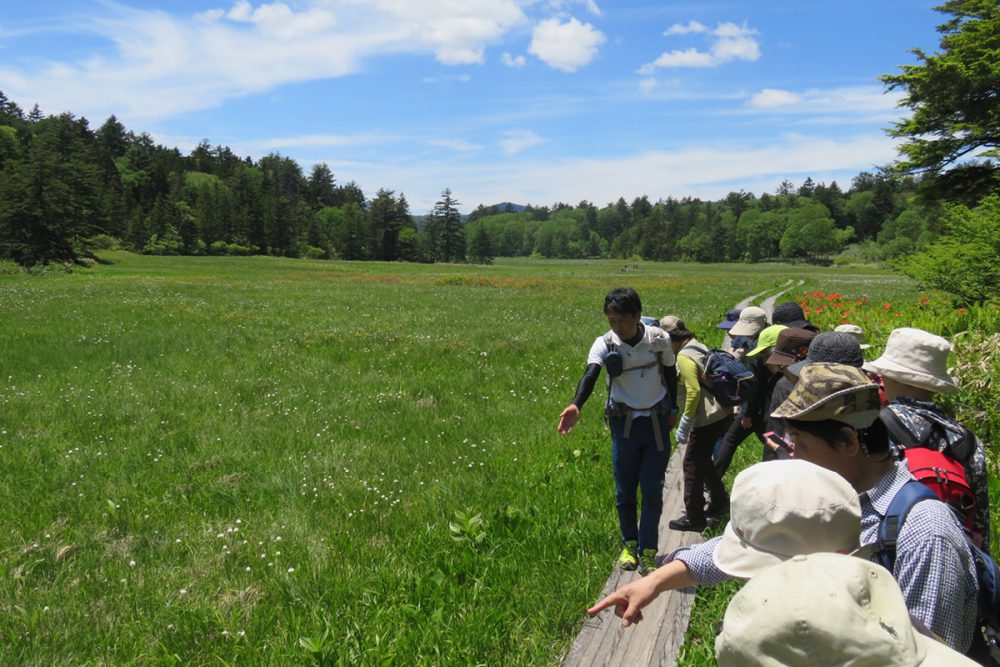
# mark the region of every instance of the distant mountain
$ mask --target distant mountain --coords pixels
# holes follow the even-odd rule
[[[509,202],[504,202],[486,207],[488,209],[495,209],[500,212],[513,212],[518,213],[523,212],[526,208],[526,206]]]

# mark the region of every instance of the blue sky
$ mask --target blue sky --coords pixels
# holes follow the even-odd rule
[[[405,193],[413,214],[425,214],[448,186],[466,212],[477,205],[509,201],[539,205],[587,200],[601,206],[625,196],[722,198],[730,190],[773,191],[781,179],[848,182],[861,170],[889,162],[895,155],[895,142],[882,131],[901,116],[897,94],[887,94],[876,78],[914,60],[909,48],[938,49],[936,0],[765,0],[722,2],[658,2],[638,0],[290,0],[281,2],[0,0],[0,89],[26,109],[37,102],[45,114],[67,111],[87,117],[95,128],[113,113],[129,128],[188,153],[202,138],[256,159],[273,151],[295,158],[307,172],[315,162],[327,162],[339,183],[355,180],[370,197],[381,187]]]

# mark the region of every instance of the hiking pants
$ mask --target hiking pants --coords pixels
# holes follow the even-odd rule
[[[714,464],[718,475],[720,479],[724,476],[730,466],[736,450],[739,445],[752,433],[756,434],[761,443],[764,444],[764,420],[757,416],[751,416],[752,424],[748,429],[741,426],[739,415],[736,415],[721,440],[714,456]]]
[[[628,439],[624,437],[625,416],[608,418],[612,439],[612,457],[616,489],[616,504],[623,541],[638,541],[638,549],[658,549],[658,526],[662,509],[662,498],[665,473],[670,453],[670,430],[666,415],[654,414],[648,417],[637,417],[633,419]],[[657,450],[652,423],[653,418],[660,420],[660,428],[665,443],[662,451]],[[641,489],[641,514],[637,517],[638,502],[637,489]]]
[[[712,503],[721,504],[728,495],[712,460],[712,454],[715,443],[725,435],[731,423],[727,417],[707,425],[692,429],[683,457],[684,489],[684,503],[687,516],[693,523],[702,523],[705,519],[705,506],[704,489],[708,489]]]

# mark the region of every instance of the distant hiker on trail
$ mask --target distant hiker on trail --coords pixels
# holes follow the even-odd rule
[[[772,325],[760,331],[756,347],[747,353],[746,365],[755,373],[756,387],[752,398],[741,405],[739,415],[724,436],[714,459],[716,468],[720,478],[726,473],[737,448],[750,433],[755,433],[762,445],[767,446],[764,435],[766,415],[771,393],[780,376],[766,366],[766,362],[781,331],[788,328],[784,325]]]
[[[737,475],[733,485],[731,518],[722,536],[674,552],[661,567],[649,576],[631,582],[604,598],[588,610],[590,617],[612,606],[625,627],[642,620],[642,609],[664,592],[697,585],[715,585],[734,578],[750,579],[768,568],[797,555],[819,552],[850,552],[859,548],[861,509],[857,493],[839,474],[804,461],[788,460],[764,462],[748,467]]]
[[[677,415],[677,378],[674,354],[669,336],[659,328],[641,324],[641,299],[633,288],[616,288],[605,296],[604,311],[611,329],[594,341],[588,356],[586,369],[571,403],[561,412],[558,428],[560,434],[569,434],[580,417],[580,410],[593,391],[602,367],[607,371],[609,394],[605,412],[612,439],[612,458],[616,488],[616,500],[623,548],[618,561],[623,570],[633,570],[640,566],[643,575],[655,569],[664,478],[670,453],[670,433]],[[637,515],[637,489],[641,491],[641,514]]]
[[[705,369],[705,356],[710,349],[702,344],[677,316],[669,315],[660,320],[661,327],[670,337],[680,380],[678,387],[679,394],[678,403],[683,405],[675,436],[678,446],[686,445],[683,458],[685,514],[668,522],[671,530],[700,532],[707,527],[707,519],[725,514],[729,509],[729,496],[712,462],[713,446],[726,431],[732,420],[732,409],[724,406],[707,390],[702,389],[700,378]],[[706,509],[704,494],[705,487],[709,490],[710,501]]]
[[[988,550],[990,533],[989,484],[984,445],[980,439],[933,401],[934,394],[954,393],[959,387],[947,372],[947,358],[952,346],[946,339],[919,329],[903,328],[891,331],[883,355],[865,365],[865,369],[881,375],[889,403],[882,415],[888,426],[891,445],[901,450],[917,447],[927,448],[945,453],[962,465],[970,488],[976,497],[972,529],[981,541],[981,548]]]
[[[802,328],[819,333],[819,328],[806,319],[802,307],[798,302],[790,301],[775,306],[772,312],[771,320],[773,324],[782,324],[790,328]]]

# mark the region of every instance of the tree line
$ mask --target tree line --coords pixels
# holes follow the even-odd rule
[[[919,247],[936,232],[938,213],[914,202],[915,182],[882,174],[859,173],[847,191],[808,179],[797,188],[786,180],[774,194],[731,193],[720,201],[665,198],[652,203],[645,195],[629,203],[622,199],[599,208],[590,202],[525,207],[521,212],[479,206],[466,220],[459,214],[459,203],[448,188],[427,215],[412,216],[405,194],[381,188],[370,200],[355,182],[338,184],[326,163],[315,164],[307,175],[292,158],[273,153],[255,161],[204,140],[188,154],[155,143],[148,134],[129,131],[113,115],[94,131],[86,120],[68,113],[46,116],[35,106],[27,114],[0,91],[0,255],[25,264],[75,260],[95,248],[117,246],[149,254],[267,254],[293,257],[423,261],[489,261],[498,255],[567,258],[638,256],[653,260],[746,261],[813,259],[835,255],[851,242],[867,244],[863,252],[869,259],[890,258]]]

